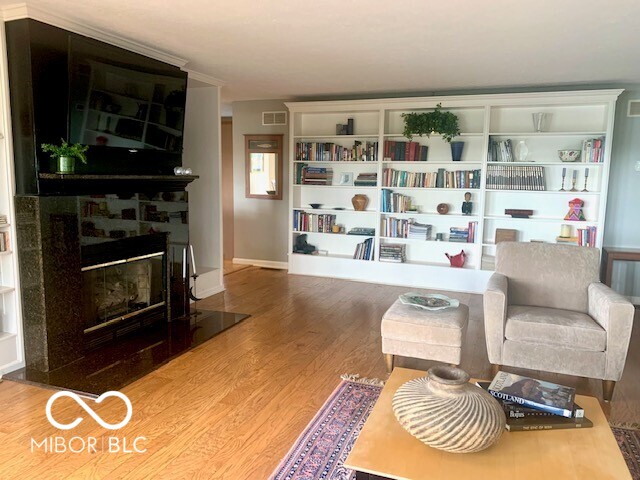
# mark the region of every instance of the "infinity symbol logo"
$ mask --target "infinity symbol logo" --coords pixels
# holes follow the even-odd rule
[[[104,421],[97,415],[93,409],[89,407],[81,397],[74,393],[66,391],[60,391],[51,396],[46,405],[46,415],[51,424],[57,428],[63,430],[69,430],[74,428],[82,422],[83,418],[79,417],[69,424],[61,424],[54,419],[51,413],[51,409],[54,402],[61,397],[67,397],[71,398],[79,405],[101,426],[106,429],[115,430],[122,428],[129,422],[132,416],[132,405],[127,396],[120,392],[116,391],[109,391],[104,393],[94,400],[98,404],[108,397],[117,397],[121,399],[127,407],[127,413],[124,420],[116,424],[110,424]]]

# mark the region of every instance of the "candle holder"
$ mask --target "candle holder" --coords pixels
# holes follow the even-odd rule
[[[564,186],[565,179],[566,175],[566,168],[563,168],[562,175],[562,182],[561,189],[558,191],[565,191]]]
[[[584,187],[582,191],[583,192],[588,192],[587,187],[588,178],[589,174],[589,168],[586,168],[585,171]]]
[[[569,191],[573,192],[577,192],[578,190],[576,188],[576,178],[573,178],[572,181],[572,187]]]

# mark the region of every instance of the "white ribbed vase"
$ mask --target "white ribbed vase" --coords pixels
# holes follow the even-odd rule
[[[470,453],[483,450],[497,442],[505,428],[506,417],[498,401],[481,388],[469,383],[469,375],[461,369],[447,366],[438,366],[430,369],[426,377],[415,379],[404,384],[395,393],[392,404],[396,418],[407,431],[429,446],[452,453]]]

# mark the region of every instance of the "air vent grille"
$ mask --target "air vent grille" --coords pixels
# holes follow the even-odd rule
[[[640,117],[640,100],[630,100],[628,104],[628,117]]]
[[[262,126],[271,125],[287,125],[287,111],[276,111],[274,112],[262,112]]]

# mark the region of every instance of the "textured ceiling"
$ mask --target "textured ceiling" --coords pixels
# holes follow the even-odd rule
[[[188,0],[173,2],[154,0],[34,0],[26,3],[190,60],[186,67],[226,81],[222,91],[223,102],[275,98],[294,98],[375,93],[402,93],[489,87],[621,82],[640,82],[640,2],[636,0],[537,0],[528,2],[508,0],[440,0],[315,0]],[[0,0],[5,5],[16,2]]]

